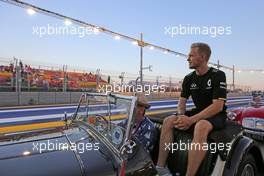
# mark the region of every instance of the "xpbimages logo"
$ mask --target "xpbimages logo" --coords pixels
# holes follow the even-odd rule
[[[229,151],[231,148],[231,143],[208,143],[201,143],[203,144],[198,143],[194,143],[189,141],[190,142],[182,141],[181,140],[177,143],[165,143],[165,150],[169,150],[172,154],[173,153],[179,150],[179,151],[183,151],[198,150],[209,151],[212,153],[216,153],[217,151],[221,151],[225,150]]]
[[[48,24],[45,26],[33,26],[32,29],[32,34],[37,36],[41,38],[41,37],[48,36],[56,36],[54,35],[61,36],[70,36],[70,35],[79,37],[80,38],[87,37],[85,36],[92,35],[100,33],[99,32],[98,28],[94,28],[87,26],[88,27],[76,26],[68,26],[56,25],[58,24],[52,25]]]
[[[49,151],[69,151],[74,151],[79,153],[83,153],[86,151],[99,150],[99,143],[82,143],[84,142],[72,143],[63,142],[56,140],[48,140],[44,142],[34,142],[33,145],[33,151],[37,151],[37,152],[41,153]]]
[[[159,92],[164,93],[166,88],[166,86],[164,85],[150,85],[146,84],[142,85],[131,85],[123,84],[121,85],[119,84],[114,83],[110,85],[99,85],[99,92],[102,93],[108,93],[112,92],[117,93],[145,93],[145,95],[150,95],[153,91],[153,93],[157,93]]]
[[[172,38],[179,36],[190,35],[200,35],[209,36],[213,38],[214,38],[225,35],[231,35],[232,33],[232,27],[230,26],[193,26],[189,24],[185,25],[179,24],[180,25],[169,26],[165,26],[164,29],[164,34]]]

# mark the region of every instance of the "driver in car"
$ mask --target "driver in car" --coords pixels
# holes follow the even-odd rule
[[[132,134],[142,143],[146,150],[150,153],[152,153],[154,147],[158,139],[158,132],[155,126],[150,119],[145,116],[145,113],[146,109],[149,109],[151,105],[148,102],[146,96],[142,93],[137,93],[135,96],[137,97],[137,101],[136,116],[135,123],[132,130]],[[125,121],[123,125],[121,126],[123,126],[127,125],[127,121]]]
[[[224,128],[226,117],[226,108],[225,104],[226,100],[226,88],[227,86],[225,73],[217,69],[208,66],[208,61],[211,54],[211,49],[206,43],[193,43],[191,46],[190,52],[187,60],[189,64],[189,68],[195,70],[183,78],[182,89],[178,105],[178,111],[177,115],[172,115],[166,118],[163,123],[160,140],[160,144],[158,162],[156,168],[160,176],[161,175],[171,175],[167,167],[166,168],[166,163],[169,152],[169,150],[165,150],[166,144],[173,144],[173,133],[175,127],[179,130],[184,130],[193,134],[193,138],[192,143],[201,145],[207,142],[207,138],[210,132]],[[194,176],[206,155],[207,150],[189,149],[188,154],[188,164],[186,174],[186,176]],[[195,108],[189,111],[186,111],[186,102],[191,95]]]
[[[137,103],[136,116],[134,128],[133,127],[133,132],[134,136],[138,138],[148,151],[150,153],[151,153],[157,140],[158,140],[158,132],[155,126],[150,119],[148,119],[145,115],[146,108],[147,109],[149,109],[151,105],[148,102],[146,96],[142,93],[138,93],[136,94],[137,98]]]

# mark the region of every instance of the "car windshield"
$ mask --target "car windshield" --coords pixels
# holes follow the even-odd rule
[[[78,106],[74,115],[74,119],[86,122],[90,126],[96,131],[105,137],[118,151],[125,141],[130,139],[131,131],[131,126],[133,126],[133,114],[135,103],[136,98],[134,97],[123,96],[110,94],[109,95],[92,93],[88,94],[83,94],[81,98]]]

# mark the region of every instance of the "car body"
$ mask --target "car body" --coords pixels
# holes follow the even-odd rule
[[[154,165],[157,161],[159,146],[158,141],[155,146],[152,153],[148,154],[141,143],[132,134],[132,127],[134,124],[136,105],[136,98],[134,97],[109,94],[86,93],[81,96],[78,107],[73,115],[69,117],[65,116],[63,120],[63,125],[54,127],[29,131],[17,131],[10,133],[0,135],[0,167],[1,175],[17,176],[67,175],[82,176],[87,175],[91,176],[112,175],[120,176],[127,175],[156,175],[157,173]],[[197,175],[205,176],[207,175],[218,176],[263,175],[263,160],[264,150],[263,143],[256,134],[254,129],[248,128],[244,129],[240,123],[229,120],[226,126],[223,130],[212,132],[208,138],[208,145],[224,143],[225,147],[221,150],[209,149]],[[188,150],[171,150],[168,160],[168,166],[173,175],[184,175],[186,171]],[[174,143],[181,143],[190,144],[193,136],[183,131],[175,130]],[[159,133],[162,127],[162,121],[168,114],[162,114],[149,117],[156,126]],[[126,120],[128,125],[125,127],[120,125],[122,120]],[[254,134],[255,138],[251,136]]]
[[[229,112],[229,115],[228,115],[231,119],[232,120],[236,121],[240,124],[242,124],[243,119],[246,118],[254,117],[255,118],[264,119],[264,106],[259,106],[261,107],[244,107],[235,109]]]
[[[248,107],[243,107],[235,109],[229,112],[228,115],[229,119],[237,122],[240,124],[242,124],[245,130],[245,134],[252,133],[256,134],[252,136],[252,137],[260,139],[263,141],[264,141],[263,137],[264,135],[264,106],[263,102],[262,93],[258,92],[254,92],[252,97],[252,101],[250,103]]]
[[[156,175],[155,167],[149,155],[139,141],[132,136],[131,132],[135,116],[136,98],[125,96],[108,94],[110,95],[92,93],[82,94],[78,107],[72,117],[64,116],[64,125],[60,126],[29,131],[19,131],[0,135],[0,171],[1,175],[12,176],[48,176],[56,176],[60,175],[69,176],[83,176],[87,175],[92,176],[100,176],[113,175],[117,176],[130,175]],[[129,122],[127,127],[118,126],[120,125],[110,118],[121,117],[119,121],[125,118]]]
[[[255,118],[264,119],[264,107],[263,100],[264,100],[263,96],[261,92],[257,92],[255,90],[252,94],[252,101],[250,102],[249,103],[247,107],[242,107],[231,110],[228,115],[229,119],[232,120],[236,121],[241,124],[242,124],[243,119],[246,118],[254,117]]]
[[[244,130],[243,131],[243,136],[247,138],[251,141],[249,146],[245,153],[244,158],[245,158],[250,155],[251,164],[254,161],[259,170],[262,170],[261,174],[263,175],[263,171],[264,149],[264,114],[263,95],[259,92],[253,92],[252,96],[252,100],[249,105],[250,106],[246,107],[235,109],[229,112],[228,115],[229,119],[235,121],[243,126]],[[252,165],[248,167],[250,168],[248,169],[252,170]]]
[[[242,125],[236,122],[231,120],[227,120],[225,128],[221,130],[212,132],[208,137],[208,144],[209,146],[213,144],[219,146],[223,144],[226,146],[223,150],[210,148],[207,152],[205,159],[202,163],[198,171],[197,176],[205,176],[209,175],[216,176],[243,176],[247,175],[252,176],[258,176],[264,174],[264,161],[263,163],[264,155],[264,143],[256,137],[256,139],[250,135],[249,130],[245,129]],[[168,166],[173,176],[185,175],[187,167],[188,149],[182,150],[176,149],[178,150],[170,150],[168,161]],[[174,130],[174,144],[179,144],[175,146],[178,146],[183,143],[187,145],[191,145],[192,135],[184,131],[178,130]],[[157,116],[150,116],[149,118],[158,126],[162,129],[162,120],[168,115],[163,115]],[[157,158],[157,156],[152,156],[152,158]],[[259,133],[263,135],[263,132]],[[257,134],[253,133],[255,135]]]

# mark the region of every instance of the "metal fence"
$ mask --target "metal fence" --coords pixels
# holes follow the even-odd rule
[[[107,85],[116,86],[130,85],[137,86],[142,83],[141,82],[139,74],[128,73],[121,71],[120,72],[114,71],[108,71],[97,69],[89,69],[73,68],[66,65],[56,66],[49,64],[37,64],[24,60],[5,58],[0,58],[0,92],[77,92],[85,91],[94,92],[98,91],[98,87]],[[163,85],[165,88],[165,92],[176,92],[180,91],[181,87],[182,78],[168,77],[161,75],[154,76],[152,75],[144,75],[143,85],[154,85],[159,86]],[[236,85],[236,91],[249,91],[251,90],[250,86],[244,86]],[[232,91],[233,85],[232,83],[228,85],[228,89]]]
[[[93,70],[84,70],[68,67],[67,65],[57,66],[53,66],[35,65],[15,58],[11,59],[0,58],[0,91],[11,92],[39,92],[53,91],[57,92],[78,91],[96,91],[99,85],[111,85],[138,84],[138,78],[139,78],[137,74],[121,72],[111,71],[103,71],[99,69]],[[153,85],[166,85],[166,91],[178,91],[181,86],[181,80],[178,78],[159,76],[154,76],[144,75],[144,84]]]

